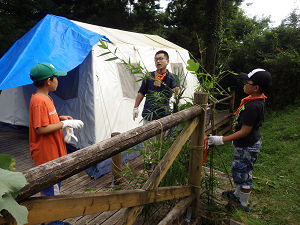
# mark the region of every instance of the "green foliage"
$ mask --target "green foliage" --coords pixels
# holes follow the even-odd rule
[[[160,34],[162,29],[163,29],[163,23],[160,22],[160,16],[161,14],[159,10],[160,9],[160,5],[154,0],[146,0],[140,1],[142,0],[136,1],[130,0],[130,8],[131,8],[129,16],[129,21],[132,26],[130,29],[133,31],[143,33]]]
[[[28,223],[27,219],[28,213],[27,208],[18,204],[15,200],[19,192],[27,183],[27,182],[23,174],[19,172],[13,172],[8,170],[14,170],[13,166],[16,161],[6,154],[0,154],[0,160],[1,164],[0,173],[0,212],[3,210],[7,210],[16,220],[18,225],[20,225]]]
[[[98,46],[103,49],[108,51],[106,51],[98,56],[104,57],[102,56],[106,56],[110,57],[104,60],[107,61],[113,61],[117,60],[121,62],[130,72],[131,74],[135,74],[139,75],[139,79],[136,81],[140,81],[146,79],[148,76],[150,79],[150,74],[148,70],[144,67],[143,67],[139,61],[136,66],[131,62],[130,58],[126,59],[124,59],[120,58],[117,54],[118,53],[118,49],[116,48],[112,51],[105,42],[99,39],[99,43]]]
[[[85,187],[84,192],[92,192],[97,190],[97,188],[95,187],[91,188],[86,188]]]
[[[131,189],[137,189],[142,188],[142,187],[148,178],[150,174],[150,172],[146,170],[144,170],[141,172],[139,172],[133,168],[127,163],[125,163],[125,169],[123,169],[121,174],[120,174],[125,180]]]
[[[10,155],[6,154],[0,154],[0,168],[5,170],[14,171],[15,171],[15,168],[14,167],[16,162],[15,159],[13,159]]]
[[[6,52],[13,43],[28,31],[47,14],[51,14],[65,17],[69,19],[102,26],[125,30],[136,31],[146,33],[160,34],[163,27],[163,23],[161,23],[161,13],[159,10],[159,5],[153,0],[142,1],[124,0],[88,0],[84,1],[66,0],[14,0],[12,1],[0,1],[0,57]]]
[[[300,82],[300,77],[296,75],[300,73],[300,63],[299,59],[300,49],[300,33],[299,20],[300,16],[294,12],[287,18],[286,18],[280,26],[275,28],[268,28],[268,20],[263,20],[259,21],[246,19],[243,15],[239,14],[235,20],[230,21],[231,27],[235,30],[237,26],[246,28],[238,32],[243,35],[239,38],[235,35],[227,39],[222,42],[221,60],[227,59],[225,67],[237,72],[248,72],[256,68],[264,68],[271,72],[272,76],[272,88],[267,94],[268,98],[267,102],[272,108],[277,109],[290,104],[295,104],[300,96],[300,87],[296,84]],[[228,80],[225,85],[232,86],[239,86],[236,82]],[[243,95],[240,86],[237,100]]]
[[[227,91],[224,90],[219,84],[224,78],[230,74],[234,75],[238,75],[237,74],[229,71],[220,72],[220,73],[215,75],[211,75],[207,73],[200,72],[200,64],[191,59],[190,58],[187,62],[188,66],[186,67],[189,72],[196,75],[198,79],[200,84],[197,88],[196,91],[204,92],[208,93],[209,99],[214,102],[218,100],[215,98],[219,95],[228,95]],[[230,89],[227,90],[230,91]]]

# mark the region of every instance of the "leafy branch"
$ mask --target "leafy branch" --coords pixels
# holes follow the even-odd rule
[[[200,64],[191,59],[190,58],[187,62],[188,66],[186,67],[189,72],[196,75],[200,83],[201,84],[197,87],[196,91],[200,91],[208,93],[209,99],[214,102],[217,102],[216,96],[219,95],[228,95],[228,93],[219,85],[220,81],[230,74],[237,75],[237,74],[231,71],[222,71],[218,74],[216,75],[212,75],[208,73],[206,73],[200,72]],[[230,88],[228,88],[228,91],[230,91]]]
[[[116,49],[114,51],[110,50],[107,44],[103,41],[99,39],[100,44],[98,44],[99,47],[103,49],[108,50],[98,56],[106,56],[110,55],[110,58],[109,58],[104,61],[111,61],[118,60],[129,70],[131,74],[138,75],[142,74],[142,76],[137,81],[137,82],[143,80],[147,78],[151,78],[149,71],[144,67],[143,67],[139,61],[137,64],[137,65],[132,64],[132,63],[129,56],[128,61],[125,60],[120,58],[121,57],[117,56],[117,52],[118,48],[114,48]]]

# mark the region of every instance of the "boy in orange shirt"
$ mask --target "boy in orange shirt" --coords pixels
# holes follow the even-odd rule
[[[36,93],[32,95],[30,102],[29,117],[29,141],[31,157],[36,166],[58,158],[67,154],[62,128],[68,127],[77,129],[81,129],[84,125],[81,120],[75,120],[70,116],[59,116],[56,111],[52,98],[48,95],[50,91],[55,91],[58,85],[57,76],[66,76],[67,73],[56,70],[52,64],[46,63],[38,63],[30,70],[30,77],[33,81],[37,89]],[[59,189],[60,183],[52,186],[42,191],[40,195],[54,195],[59,194]]]

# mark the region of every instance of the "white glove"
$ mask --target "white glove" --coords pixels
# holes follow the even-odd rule
[[[208,138],[208,145],[222,145],[224,144],[222,138],[223,140],[223,136],[211,136],[211,134]]]
[[[78,142],[78,138],[74,135],[74,131],[73,128],[69,127],[66,127],[66,135],[64,139],[66,143],[70,143],[72,137],[76,142]]]
[[[138,112],[138,107],[134,108],[133,109],[133,120],[135,120],[138,116],[139,110]]]
[[[77,129],[81,129],[84,125],[84,123],[80,120],[64,120],[60,122],[64,123],[63,124],[63,127],[61,128],[69,127]]]

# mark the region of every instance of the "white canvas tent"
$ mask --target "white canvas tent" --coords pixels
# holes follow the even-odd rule
[[[100,141],[109,138],[113,132],[123,132],[141,125],[141,113],[143,106],[143,101],[139,108],[140,115],[134,122],[132,118],[132,112],[136,95],[140,85],[136,80],[137,77],[130,74],[118,60],[110,61],[104,61],[110,56],[98,56],[106,51],[96,44],[82,63],[71,71],[68,72],[68,76],[59,79],[59,86],[57,92],[51,94],[58,112],[60,115],[71,115],[73,118],[82,120],[85,124],[83,129],[74,133],[80,141],[71,143],[78,148],[82,148]],[[121,58],[126,60],[130,57],[132,63],[140,62],[144,66],[150,71],[155,70],[154,59],[154,54],[159,50],[164,50],[168,52],[170,57],[170,63],[168,68],[172,73],[179,68],[183,69],[185,76],[184,80],[186,89],[184,97],[192,97],[195,89],[198,84],[197,78],[193,75],[188,73],[185,68],[189,56],[188,51],[156,35],[150,35],[119,30],[72,21],[77,25],[90,31],[106,36],[112,42],[108,44],[109,48],[113,50],[117,47],[117,55]],[[11,124],[16,125],[28,126],[29,102],[31,95],[35,90],[34,85],[30,84],[24,86],[14,87],[3,90],[0,96],[0,121]],[[69,42],[66,38],[65,42]]]

